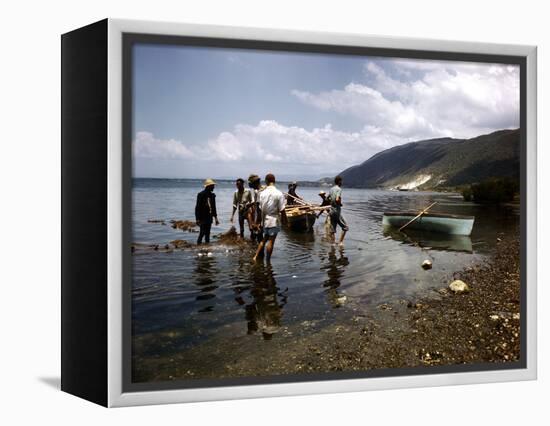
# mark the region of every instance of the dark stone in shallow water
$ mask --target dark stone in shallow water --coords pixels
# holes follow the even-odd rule
[[[196,225],[197,227],[196,223],[188,220],[171,220],[170,222],[173,229],[179,229],[183,231],[194,232]]]
[[[150,223],[158,223],[162,225],[166,225],[165,220],[161,219],[148,219],[147,222]]]
[[[191,246],[191,243],[188,242],[184,240],[179,239],[175,239],[177,240],[170,241],[170,245],[177,249],[180,249],[185,248]]]
[[[236,230],[237,229],[233,226],[226,232],[215,236],[219,243],[229,245],[239,245],[246,244],[246,241],[240,237]]]

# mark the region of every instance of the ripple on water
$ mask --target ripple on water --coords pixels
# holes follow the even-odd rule
[[[405,298],[415,293],[443,283],[453,271],[461,269],[490,250],[498,232],[502,232],[517,222],[517,213],[500,211],[487,212],[485,207],[466,203],[454,197],[435,193],[407,193],[345,189],[343,213],[350,228],[343,249],[326,242],[324,231],[324,217],[319,218],[312,233],[301,234],[282,231],[278,236],[271,265],[251,263],[254,247],[241,249],[220,245],[163,253],[135,254],[132,258],[132,292],[134,332],[140,334],[162,330],[188,330],[191,323],[194,331],[181,332],[183,341],[201,329],[202,337],[216,332],[255,334],[274,336],[277,327],[294,322],[312,321],[313,325],[336,320],[340,315],[353,315],[349,307],[366,310],[391,299]],[[427,251],[414,242],[386,234],[380,224],[383,213],[390,210],[419,210],[434,200],[439,200],[433,211],[476,215],[476,223],[472,237],[476,251],[453,251],[447,247]],[[163,243],[179,238],[193,242],[198,235],[175,230],[168,226],[147,223],[148,219],[188,219],[193,217],[194,200],[198,188],[183,180],[173,186],[159,187],[152,183],[134,190],[134,242]],[[222,185],[216,188],[219,218],[229,218],[233,188]],[[319,188],[303,188],[300,193],[307,199],[316,200]],[[433,258],[434,268],[426,272],[419,266],[426,256]],[[221,226],[213,228],[213,234],[226,231],[230,224],[222,222]]]

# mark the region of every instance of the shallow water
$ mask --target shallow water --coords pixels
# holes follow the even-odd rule
[[[446,284],[455,272],[484,259],[492,250],[499,234],[514,230],[519,217],[517,209],[506,207],[498,208],[467,203],[455,194],[386,191],[343,188],[343,213],[350,228],[343,249],[335,248],[324,239],[324,216],[318,220],[312,233],[304,234],[282,231],[277,239],[271,265],[253,264],[250,260],[253,248],[239,248],[217,245],[199,249],[195,248],[170,253],[152,252],[137,252],[133,255],[132,292],[134,337],[148,337],[138,350],[134,346],[134,363],[144,358],[183,350],[214,336],[230,339],[247,334],[258,338],[258,346],[265,340],[284,339],[283,333],[278,333],[280,327],[307,322],[307,332],[313,332],[320,327],[369,310],[382,303],[406,298]],[[202,189],[199,181],[181,180],[135,179],[133,191],[133,241],[140,243],[166,243],[175,239],[196,240],[197,234],[173,229],[168,225],[148,223],[148,219],[193,219],[196,194]],[[383,229],[381,222],[383,212],[391,210],[419,210],[435,201],[439,202],[431,211],[476,216],[471,238],[450,238],[435,235],[412,233],[406,236]],[[220,227],[213,226],[212,235],[228,230],[234,185],[221,182],[216,188]],[[298,187],[298,193],[308,201],[319,202],[319,188]],[[433,269],[426,271],[419,266],[425,258],[433,261]],[[161,337],[170,332],[169,343]]]

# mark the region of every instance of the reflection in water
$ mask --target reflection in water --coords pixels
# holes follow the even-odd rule
[[[312,232],[294,232],[286,229],[280,234],[284,234],[284,244],[281,237],[276,243],[275,250],[277,251],[276,255],[284,258],[288,260],[289,264],[296,265],[304,265],[316,261],[315,256],[315,234]]]
[[[470,236],[458,235],[451,235],[443,233],[428,232],[424,232],[416,230],[408,230],[401,232],[391,227],[384,227],[384,236],[394,239],[394,240],[428,249],[460,252],[473,253],[473,246]]]
[[[235,300],[240,306],[245,305],[245,301],[242,295],[245,292],[251,287],[250,282],[247,278],[249,273],[250,265],[250,261],[248,257],[244,256],[240,256],[237,258],[236,273],[233,279],[232,288],[235,294]]]
[[[245,306],[248,334],[252,334],[259,331],[265,340],[270,340],[274,334],[278,331],[281,325],[282,313],[282,308],[286,304],[287,300],[286,294],[279,292],[271,265],[258,264],[253,266],[251,270],[251,278],[253,282],[250,293],[253,299],[251,303]]]
[[[205,248],[194,248],[195,234],[148,222],[150,218],[167,219],[193,219],[196,194],[202,185],[199,181],[148,179],[136,182],[133,192],[133,241],[146,244],[167,242],[182,238],[191,244],[190,248],[172,253],[150,252],[132,257],[132,323],[135,337],[153,333],[177,332],[179,345],[193,346],[214,335],[229,339],[241,336],[245,330],[269,338],[277,328],[311,321],[318,325],[307,327],[307,332],[316,332],[320,326],[355,314],[355,310],[366,310],[385,301],[404,299],[445,282],[451,273],[484,259],[494,248],[501,233],[515,232],[519,217],[517,208],[502,206],[496,207],[466,203],[457,195],[440,193],[383,191],[345,188],[344,214],[350,227],[345,243],[345,252],[330,246],[324,240],[324,216],[318,219],[312,233],[295,233],[284,230],[278,236],[271,268],[250,263],[254,248],[232,247],[217,243]],[[407,235],[386,233],[381,225],[383,212],[393,210],[420,210],[436,201],[432,212],[449,213],[476,217],[471,239],[422,234],[407,230]],[[219,217],[230,217],[235,183],[222,183],[216,188]],[[317,200],[320,187],[303,187],[301,194],[308,200]],[[146,352],[152,354],[163,352],[164,347],[152,341]],[[428,273],[420,266],[428,254],[435,265]],[[227,231],[230,224],[224,222],[212,230],[213,235]],[[292,288],[292,296],[286,304],[286,293],[277,288]],[[283,340],[287,335],[280,332],[275,336]],[[343,304],[345,297],[349,298],[349,303]]]
[[[217,275],[219,271],[215,257],[209,257],[205,252],[204,256],[197,257],[196,264],[194,271],[196,279],[195,278],[195,283],[200,289],[199,294],[195,296],[196,301],[211,301],[208,305],[201,307],[198,312],[210,312],[214,310],[214,306],[211,299],[215,299],[216,295],[214,291],[218,288],[216,275]]]
[[[327,271],[328,278],[324,281],[323,285],[326,289],[326,293],[330,304],[334,307],[338,307],[342,304],[340,302],[342,295],[338,293],[338,289],[341,285],[341,280],[344,274],[346,268],[350,263],[348,258],[344,254],[343,248],[338,248],[339,255],[336,254],[336,249],[332,245],[328,252],[327,261],[320,269]]]

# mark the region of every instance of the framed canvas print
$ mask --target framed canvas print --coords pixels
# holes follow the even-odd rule
[[[106,406],[114,406],[536,379],[536,47],[118,20],[107,19],[62,35],[62,390]]]

